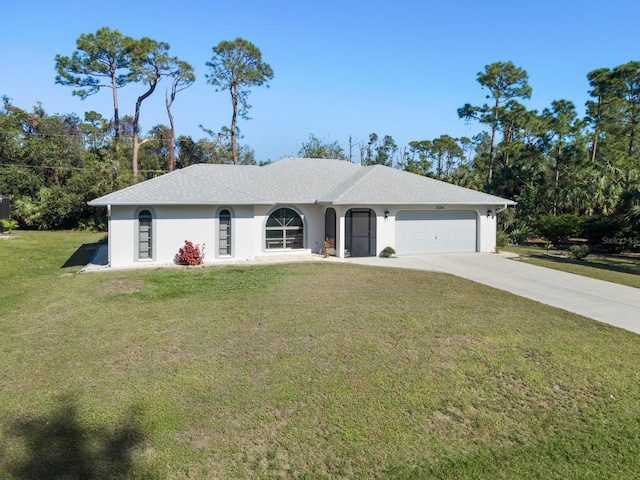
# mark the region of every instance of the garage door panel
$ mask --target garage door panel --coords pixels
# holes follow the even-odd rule
[[[396,217],[396,251],[400,254],[462,252],[471,252],[476,251],[477,214],[473,211],[407,211],[399,211]]]

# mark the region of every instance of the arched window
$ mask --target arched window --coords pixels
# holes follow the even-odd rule
[[[152,259],[153,232],[152,231],[152,213],[148,210],[141,210],[138,216],[138,259]]]
[[[289,208],[279,208],[272,213],[269,217],[266,224],[266,249],[300,249],[304,247],[303,230],[303,224],[302,219],[298,213]]]
[[[229,210],[225,209],[220,211],[219,216],[219,234],[218,238],[219,244],[219,256],[227,256],[231,255],[231,214]]]

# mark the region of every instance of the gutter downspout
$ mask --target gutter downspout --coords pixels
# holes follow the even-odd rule
[[[496,209],[495,215],[496,215],[501,212],[507,209],[508,207],[508,205],[504,205],[504,207],[500,209]]]

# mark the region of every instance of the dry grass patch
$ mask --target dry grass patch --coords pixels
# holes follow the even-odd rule
[[[144,282],[140,280],[130,279],[112,279],[106,281],[102,283],[101,288],[102,293],[114,294],[123,294],[139,292],[143,289]]]

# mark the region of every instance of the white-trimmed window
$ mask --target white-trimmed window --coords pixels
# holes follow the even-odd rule
[[[138,258],[142,260],[147,259],[153,259],[153,221],[151,212],[145,209],[139,212],[138,217]]]
[[[231,213],[228,209],[224,209],[219,212],[219,227],[218,234],[219,252],[219,256],[230,256],[232,253],[231,247],[232,243],[231,218]]]
[[[295,210],[288,208],[280,208],[271,213],[266,224],[266,249],[300,249],[304,248],[304,243],[303,222],[301,217]]]

